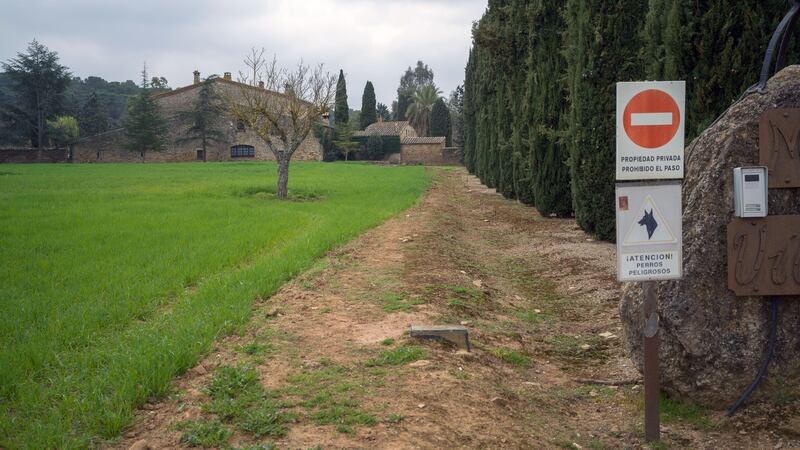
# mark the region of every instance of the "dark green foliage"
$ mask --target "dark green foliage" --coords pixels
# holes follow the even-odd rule
[[[127,148],[132,151],[141,153],[142,160],[145,160],[147,151],[161,151],[165,148],[168,129],[167,124],[161,113],[160,108],[151,94],[147,82],[146,72],[143,71],[143,89],[140,94],[129,101],[128,108],[128,115],[124,123],[125,133],[128,141]]]
[[[406,93],[398,93],[398,100],[396,101],[397,109],[396,107],[395,120],[399,121],[406,120],[406,111],[408,107],[411,103],[411,94]]]
[[[97,93],[92,92],[83,106],[78,117],[78,122],[80,127],[81,135],[85,137],[95,135],[109,130],[109,118],[104,104],[100,102]]]
[[[399,153],[401,148],[401,144],[399,136],[359,136],[351,138],[361,150],[356,153],[356,159],[369,160],[383,160],[385,156],[395,153]]]
[[[646,58],[647,76],[652,79],[676,79],[687,80],[687,139],[694,138],[751,85],[756,82],[767,44],[774,29],[788,9],[785,0],[711,0],[700,3],[688,0],[652,0],[650,13],[645,24]],[[796,36],[794,48],[790,61],[797,61],[800,36]]]
[[[352,153],[358,149],[360,145],[357,141],[353,140],[353,132],[349,123],[344,123],[338,125],[334,132],[333,141],[333,145],[337,152],[344,157],[345,161],[349,160]]]
[[[449,109],[442,98],[439,98],[434,105],[431,112],[430,127],[430,132],[431,136],[444,136],[448,139],[446,144],[449,148],[452,144],[451,131],[450,113]]]
[[[208,78],[202,82],[197,98],[190,109],[179,113],[178,118],[187,128],[182,136],[177,139],[177,143],[194,142],[199,142],[203,151],[203,161],[207,160],[208,144],[226,142],[226,137],[220,119],[223,110],[220,99],[214,88],[213,78]]]
[[[72,114],[76,114],[80,119],[83,107],[87,103],[92,95],[96,95],[98,101],[108,115],[108,129],[113,129],[121,127],[127,114],[127,103],[129,99],[139,94],[142,90],[137,84],[130,80],[123,82],[109,82],[99,77],[91,76],[83,79],[77,77],[72,78],[65,94],[65,108]]]
[[[349,122],[349,109],[347,99],[347,92],[345,76],[342,70],[340,68],[340,73],[337,81],[337,85],[335,99],[334,121],[336,125],[344,124]]]
[[[456,89],[452,91],[448,104],[451,116],[451,120],[450,141],[449,145],[457,147],[460,151],[460,156],[461,162],[463,162],[464,138],[464,85],[459,85]]]
[[[377,103],[376,109],[377,117],[380,118],[385,121],[388,121],[392,119],[392,115],[389,109],[385,104],[381,103]]]
[[[377,114],[375,93],[373,85],[370,81],[367,81],[362,97],[362,107],[360,113],[359,121],[361,130],[365,129],[369,125],[377,121]]]
[[[17,53],[17,57],[2,63],[3,69],[11,82],[12,101],[3,108],[5,115],[10,116],[7,121],[24,128],[22,132],[30,138],[31,145],[40,148],[46,145],[47,120],[51,119],[63,111],[64,93],[70,81],[70,74],[67,68],[59,63],[58,55],[34,39],[28,46],[24,53]]]
[[[639,0],[616,0],[611,2],[595,0],[567,0],[564,15],[566,23],[565,44],[568,90],[570,100],[568,137],[566,141],[569,152],[573,199],[576,218],[581,227],[603,239],[613,240],[615,234],[614,199],[615,171],[614,167],[615,139],[615,82],[641,79],[644,74],[637,56],[641,48],[641,18],[646,15],[647,5]]]
[[[381,160],[384,154],[383,147],[383,140],[381,136],[375,135],[371,135],[367,140],[365,148],[364,155],[365,159],[374,160]]]
[[[397,105],[395,111],[395,120],[407,120],[406,112],[408,108],[413,102],[414,94],[419,87],[433,84],[434,74],[432,70],[425,64],[421,61],[418,61],[416,67],[413,69],[409,66],[400,79],[400,84],[397,91],[398,93]]]
[[[334,133],[332,128],[324,126],[320,124],[315,124],[313,131],[315,137],[319,140],[323,150],[323,161],[328,162],[339,160],[339,151],[335,148],[333,139],[334,137]]]

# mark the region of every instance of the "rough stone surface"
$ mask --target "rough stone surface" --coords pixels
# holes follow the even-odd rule
[[[727,287],[726,226],[733,216],[732,168],[740,166],[758,165],[759,118],[765,110],[773,107],[800,108],[800,66],[790,66],[771,79],[765,93],[751,94],[730,108],[721,119],[687,147],[683,199],[684,280],[658,283],[661,347],[661,378],[663,388],[671,394],[716,408],[729,407],[753,379],[764,357],[769,331],[769,303],[761,297],[737,298]],[[800,337],[797,326],[800,321],[800,298],[786,297],[780,301],[778,342],[774,359],[759,395],[769,394],[770,381],[789,382],[797,377],[800,360]],[[642,364],[643,297],[640,283],[624,286],[620,310],[631,357],[641,370]],[[800,214],[800,189],[772,189],[769,195],[769,214]]]

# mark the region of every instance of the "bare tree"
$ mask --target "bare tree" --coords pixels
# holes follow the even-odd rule
[[[265,48],[257,49],[256,47],[252,47],[250,53],[245,57],[244,61],[245,65],[249,68],[252,73],[252,77],[248,76],[249,84],[256,86],[260,80],[261,82],[260,76],[261,72],[266,66],[266,59],[264,58]]]
[[[335,80],[334,76],[324,70],[322,64],[312,67],[300,61],[295,68],[287,70],[279,68],[275,57],[270,63],[266,63],[261,55],[253,52],[254,58],[246,57],[245,62],[249,69],[248,74],[240,72],[239,78],[240,85],[236,92],[227,96],[226,101],[229,110],[235,119],[241,122],[263,140],[276,159],[278,168],[277,197],[284,200],[287,196],[289,164],[293,155],[310,133],[314,125],[320,122],[322,115],[330,110],[334,92]],[[256,86],[259,81],[264,81],[264,87]]]

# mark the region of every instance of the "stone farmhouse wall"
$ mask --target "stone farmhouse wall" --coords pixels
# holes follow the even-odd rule
[[[180,142],[180,138],[184,137],[187,126],[178,120],[178,114],[191,108],[199,90],[199,85],[191,85],[168,93],[160,94],[156,98],[163,114],[170,124],[166,148],[163,152],[145,152],[127,149],[124,129],[114,130],[84,139],[74,146],[73,162],[185,162],[203,160],[199,152],[201,146],[198,141]],[[219,128],[223,129],[226,136],[225,143],[211,143],[207,149],[206,161],[268,161],[275,160],[273,153],[259,137],[251,131],[238,129],[234,120],[230,115],[224,114],[220,119]],[[323,156],[322,146],[313,134],[309,135],[293,155],[292,160],[321,161]],[[213,85],[222,97],[236,98],[240,91],[240,84],[218,78]],[[247,145],[254,147],[254,156],[232,156],[231,146]]]
[[[424,144],[402,144],[399,158],[402,163],[432,165],[450,165],[459,164],[457,149],[444,147],[440,144],[436,143],[426,143]]]
[[[42,149],[40,158],[38,149],[34,148],[8,148],[6,149],[0,149],[0,163],[47,163],[68,162],[68,149]]]

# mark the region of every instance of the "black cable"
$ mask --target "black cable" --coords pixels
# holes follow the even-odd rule
[[[773,57],[780,40],[787,31],[788,26],[800,9],[800,3],[795,1],[789,11],[777,27],[769,43],[764,59],[758,85],[759,91],[763,91],[766,87],[767,82]]]
[[[729,417],[733,416],[738,409],[743,405],[754,391],[759,385],[763,379],[767,371],[769,364],[773,358],[777,339],[778,317],[778,305],[779,299],[776,295],[771,298],[771,317],[770,334],[768,344],[768,348],[766,357],[756,377],[732,407],[728,410],[727,415]]]

